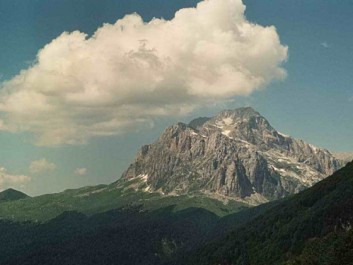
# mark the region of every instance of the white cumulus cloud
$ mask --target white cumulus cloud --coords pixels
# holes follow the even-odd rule
[[[56,164],[53,163],[48,161],[44,158],[42,159],[36,160],[31,162],[29,167],[29,171],[34,174],[46,172],[55,170],[56,168]]]
[[[75,168],[74,174],[78,176],[84,176],[86,175],[88,170],[86,169],[88,168],[77,168],[76,170]]]
[[[15,132],[30,132],[37,136],[37,144],[44,145],[78,144],[85,143],[90,137],[113,135],[151,125],[156,117],[170,115],[181,115],[191,111],[196,107],[242,95],[247,95],[265,86],[271,81],[284,78],[286,73],[281,64],[287,59],[287,47],[282,45],[274,26],[263,26],[249,22],[244,15],[245,7],[241,0],[206,0],[199,3],[196,8],[180,9],[171,20],[155,19],[145,23],[138,14],[128,15],[113,24],[104,24],[90,37],[79,31],[63,33],[39,51],[35,62],[12,79],[1,84],[0,105],[0,129]]]
[[[17,175],[9,173],[4,167],[0,167],[0,191],[11,187],[20,187],[24,184],[30,181],[32,179],[28,176],[24,175]]]

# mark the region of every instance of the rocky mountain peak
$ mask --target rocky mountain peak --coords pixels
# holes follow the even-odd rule
[[[275,145],[281,145],[286,137],[286,136],[276,131],[270,124],[266,118],[264,118],[261,114],[250,107],[228,110],[223,111],[214,117],[207,120],[196,128],[198,130],[204,135],[208,135],[219,132],[233,140],[244,141],[250,144],[256,145],[265,149],[270,146]]]
[[[135,161],[122,176],[126,178],[143,177],[149,191],[160,191],[166,194],[180,194],[196,192],[202,192],[216,197],[223,196],[246,201],[256,204],[270,200],[280,198],[299,191],[310,186],[329,175],[343,165],[341,161],[332,156],[330,152],[285,135],[275,130],[266,119],[253,109],[249,107],[232,110],[226,110],[211,118],[199,118],[192,121],[188,124],[178,123],[167,128],[154,144],[143,146]]]
[[[189,126],[195,129],[199,129],[206,123],[213,125],[220,126],[235,126],[240,123],[247,124],[251,127],[255,128],[260,124],[266,124],[266,126],[270,126],[267,120],[251,107],[243,107],[245,108],[240,108],[232,110],[224,110],[214,117],[211,118],[207,117],[203,117],[197,118],[193,120],[189,123]]]
[[[342,163],[348,163],[352,161],[353,161],[353,153],[351,152],[335,152],[337,153],[333,153],[334,157],[335,157],[340,160],[344,162]]]
[[[232,117],[237,119],[238,118],[248,119],[251,117],[262,117],[259,112],[258,112],[254,109],[251,107],[243,107],[241,108],[224,110],[219,113],[216,117]]]

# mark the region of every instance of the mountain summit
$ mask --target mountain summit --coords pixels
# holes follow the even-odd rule
[[[274,129],[267,120],[251,107],[232,110],[226,110],[211,118],[199,118],[192,121],[188,124],[178,123],[167,128],[155,143],[143,146],[137,156],[135,161],[122,176],[126,179],[139,178],[146,182],[145,191],[159,191],[165,194],[188,194],[194,192],[201,192],[217,198],[232,198],[245,201],[254,205],[284,197],[311,186],[343,166],[342,162],[334,157],[330,152],[281,133]]]
[[[16,200],[28,198],[29,196],[24,193],[21,192],[13,189],[11,188],[8,189],[1,192],[0,193],[0,202],[9,201],[14,201]]]

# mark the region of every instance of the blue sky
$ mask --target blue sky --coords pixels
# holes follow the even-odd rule
[[[141,145],[154,141],[165,127],[179,120],[186,121],[198,116],[211,116],[225,108],[233,108],[251,105],[270,121],[272,125],[280,131],[332,151],[353,151],[353,87],[353,76],[351,72],[353,61],[353,37],[351,33],[353,22],[353,5],[351,1],[343,0],[339,2],[318,0],[309,1],[291,0],[270,0],[266,1],[246,0],[246,18],[252,22],[265,26],[275,25],[282,44],[288,46],[288,59],[284,66],[288,76],[282,81],[274,81],[265,88],[248,96],[233,97],[228,100],[206,107],[197,108],[186,115],[154,118],[154,126],[117,135],[90,138],[85,145],[64,145],[57,147],[38,146],[32,143],[27,132],[0,132],[0,166],[5,168],[14,175],[31,175],[31,180],[23,185],[14,186],[32,195],[55,192],[69,188],[114,182],[133,159],[136,152]],[[34,62],[38,50],[66,31],[70,32],[76,30],[91,34],[105,23],[113,23],[127,14],[135,12],[141,15],[145,21],[150,21],[153,17],[171,19],[179,8],[195,6],[198,1],[131,0],[127,1],[117,0],[64,0],[60,1],[48,0],[25,1],[17,0],[1,0],[0,5],[0,74],[1,82],[11,79],[23,69],[27,69]],[[48,167],[42,172],[30,172],[29,167],[31,162],[42,159],[55,164],[55,168]],[[75,174],[75,169],[86,168],[86,174]]]

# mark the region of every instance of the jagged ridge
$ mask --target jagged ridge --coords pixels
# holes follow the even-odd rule
[[[340,168],[344,164],[328,151],[314,146],[280,133],[274,129],[266,119],[250,107],[224,111],[212,118],[198,118],[189,124],[179,123],[167,128],[154,144],[143,146],[138,154],[136,159],[122,176],[126,179],[144,176],[148,186],[146,191],[160,191],[166,194],[182,194],[200,191],[215,197],[229,197],[255,204],[284,197],[297,192],[316,183]]]

